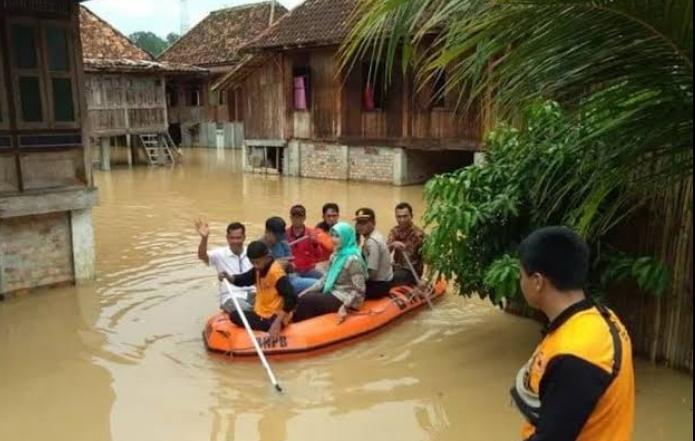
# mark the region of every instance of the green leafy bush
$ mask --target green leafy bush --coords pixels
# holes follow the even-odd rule
[[[589,285],[598,292],[603,292],[608,284],[628,278],[634,279],[642,289],[659,295],[668,284],[668,269],[651,257],[633,257],[623,254],[603,259],[598,251],[604,235],[631,213],[637,205],[627,196],[629,181],[625,176],[613,176],[602,162],[602,158],[611,147],[597,141],[588,148],[577,148],[593,129],[590,114],[584,115],[582,120],[571,119],[555,102],[548,101],[531,106],[525,117],[526,125],[519,129],[506,124],[498,125],[488,136],[485,162],[435,177],[427,183],[425,193],[427,208],[424,220],[431,229],[425,248],[430,268],[455,281],[462,295],[477,294],[497,305],[519,297],[518,279],[519,267],[516,252],[519,242],[534,229],[549,225],[566,225],[581,234],[594,250],[592,268],[597,268]]]

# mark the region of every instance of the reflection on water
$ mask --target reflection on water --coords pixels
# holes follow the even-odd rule
[[[286,393],[278,395],[268,385],[261,367],[254,360],[232,360],[206,353],[200,335],[205,319],[217,308],[215,273],[196,260],[197,237],[192,221],[199,216],[211,222],[211,245],[223,245],[225,224],[236,219],[247,224],[249,239],[260,235],[266,216],[287,214],[290,206],[301,201],[317,222],[323,202],[337,201],[346,216],[362,205],[376,208],[378,228],[385,232],[393,224],[392,207],[403,200],[411,202],[418,214],[422,214],[422,188],[240,174],[239,153],[222,150],[187,150],[185,163],[172,169],[143,167],[95,173],[101,202],[94,211],[98,274],[94,284],[49,290],[0,303],[0,440],[222,441],[335,440],[459,440],[518,439],[520,419],[507,398],[510,381],[539,338],[537,324],[504,314],[484,303],[448,296],[432,311],[423,311],[355,344],[311,358],[271,361]],[[637,440],[692,440],[692,379],[686,376],[638,362]]]

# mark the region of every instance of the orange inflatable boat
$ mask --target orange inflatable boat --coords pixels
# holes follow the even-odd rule
[[[337,314],[327,314],[297,323],[292,323],[283,330],[280,337],[273,340],[265,332],[254,331],[257,340],[265,355],[293,354],[317,350],[365,335],[390,323],[401,316],[427,304],[426,300],[420,297],[411,295],[412,287],[402,286],[392,289],[387,296],[381,299],[366,301],[360,310],[350,314],[344,322],[339,324]],[[220,311],[209,319],[203,334],[205,344],[209,350],[237,356],[255,356],[256,352],[245,329],[237,326],[230,321],[227,313]],[[446,284],[443,280],[434,285],[434,292],[429,298],[433,300],[442,296],[446,290]]]

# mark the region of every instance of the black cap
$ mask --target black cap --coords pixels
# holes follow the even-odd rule
[[[264,242],[260,241],[254,241],[249,244],[247,251],[247,257],[250,259],[256,259],[261,258],[269,254],[269,250],[267,246]]]
[[[363,221],[370,221],[374,222],[375,220],[375,211],[370,208],[360,208],[355,212],[355,216],[354,220],[358,222]]]

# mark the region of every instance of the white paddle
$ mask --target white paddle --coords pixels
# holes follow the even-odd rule
[[[401,252],[414,278],[419,288],[421,284],[421,280],[414,268],[405,250],[401,250]],[[429,293],[425,294],[425,298],[431,310],[432,308],[433,310],[433,305],[430,299]]]
[[[222,279],[227,289],[230,294],[235,307],[239,314],[246,330],[263,365],[272,384],[278,392],[283,392],[262,350],[259,345],[245,315],[238,302],[238,299],[233,294],[233,288],[227,279]]]

